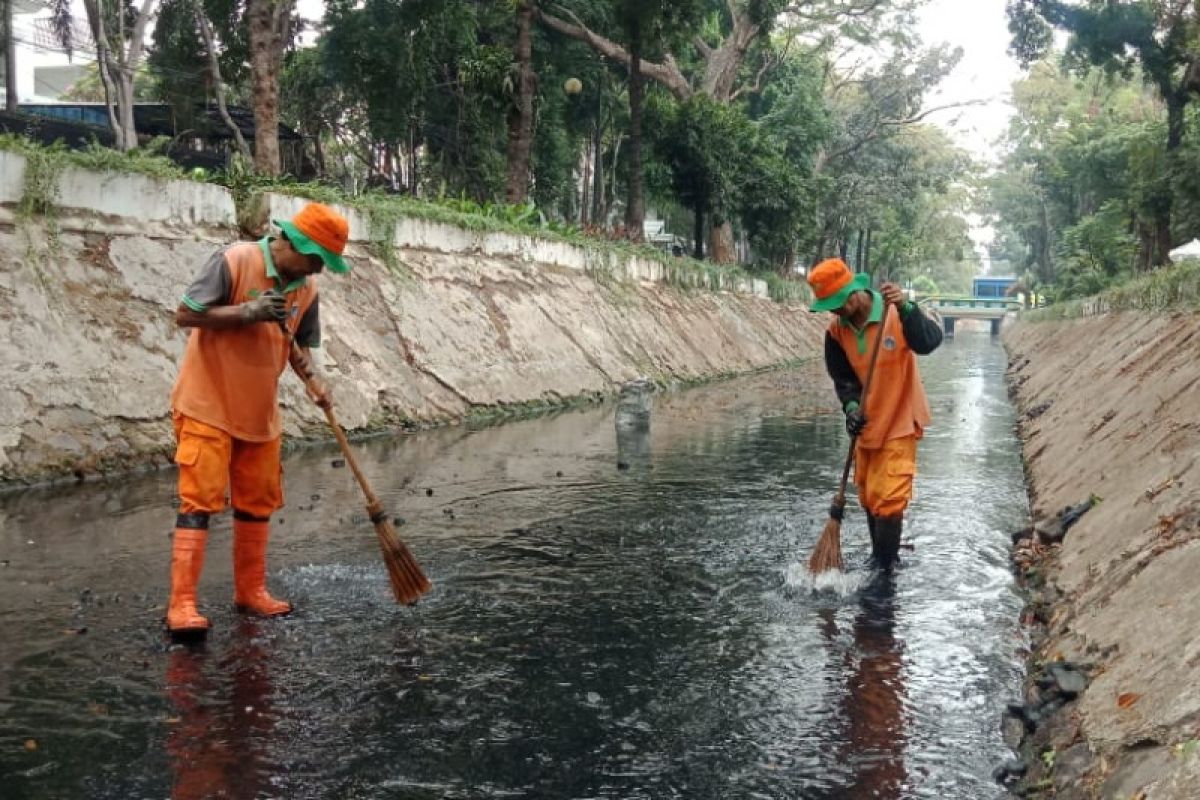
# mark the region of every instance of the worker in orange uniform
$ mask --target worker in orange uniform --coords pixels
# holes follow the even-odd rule
[[[891,569],[899,551],[905,509],[912,496],[918,442],[932,417],[914,356],[932,353],[943,341],[940,324],[925,315],[894,283],[884,283],[878,291],[870,289],[870,277],[865,273],[854,274],[842,260],[835,258],[820,262],[809,272],[808,281],[816,298],[810,310],[832,312],[836,317],[829,325],[825,339],[825,362],[846,418],[846,429],[855,440],[855,479],[860,502],[867,513],[872,545],[872,559],[880,568]],[[860,403],[874,345],[879,335],[884,337],[865,409]],[[883,321],[884,304],[895,308]]]
[[[210,515],[224,510],[227,491],[233,508],[234,601],[238,609],[265,617],[290,613],[290,603],[270,596],[265,584],[265,560],[271,514],[283,504],[280,457],[281,425],[276,386],[287,363],[302,377],[313,374],[309,350],[320,343],[318,290],[312,277],[327,267],[335,274],[350,270],[342,256],[348,237],[348,221],[326,205],[310,203],[290,220],[274,220],[280,235],[231,246],[212,255],[194,278],[175,314],[178,326],[192,329],[171,399],[176,438],[180,504],[174,534],[167,626],[172,635],[204,635],[210,623],[197,609],[196,588],[203,568]],[[326,385],[314,379],[308,395],[320,406],[329,407],[332,401]]]

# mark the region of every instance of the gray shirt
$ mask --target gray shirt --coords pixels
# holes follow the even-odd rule
[[[212,306],[231,305],[232,278],[222,250],[212,254],[203,265],[184,294],[182,304],[196,312],[203,313]],[[297,326],[295,339],[302,347],[317,348],[320,344],[319,297],[316,296]]]

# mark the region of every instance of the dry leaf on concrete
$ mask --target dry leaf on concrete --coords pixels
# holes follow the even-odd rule
[[[1127,709],[1136,704],[1141,697],[1140,693],[1126,692],[1119,695],[1117,699],[1117,706],[1122,709]]]

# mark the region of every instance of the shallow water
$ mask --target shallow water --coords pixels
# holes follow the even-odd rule
[[[1008,532],[1022,526],[1027,513],[1018,448],[1003,385],[1004,352],[986,336],[965,332],[922,363],[936,421],[921,447],[918,489],[905,534],[914,547],[891,582],[877,579],[862,566],[868,549],[864,517],[852,505],[842,532],[849,573],[815,587],[804,569],[840,474],[846,439],[821,368],[762,376],[656,397],[650,433],[616,430],[611,405],[476,431],[459,428],[356,445],[367,472],[388,509],[406,519],[400,530],[436,585],[415,609],[395,607],[352,475],[333,466],[334,450],[305,451],[286,463],[288,507],[279,513],[270,561],[272,587],[298,604],[298,613],[282,620],[246,621],[231,610],[228,517],[214,524],[201,596],[215,629],[202,648],[168,647],[161,634],[173,497],[171,474],[0,497],[0,784],[3,797],[470,798],[1003,798],[989,772],[1009,755],[999,733],[1003,704],[1019,695],[1025,642],[1017,621],[1021,603],[1008,564]]]

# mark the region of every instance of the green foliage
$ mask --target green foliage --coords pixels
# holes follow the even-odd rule
[[[1156,313],[1181,310],[1190,311],[1200,309],[1200,260],[1188,259],[1169,267],[1132,279],[1089,298],[1077,298],[1023,313],[1021,318],[1036,322],[1076,318],[1090,314],[1129,311]]]
[[[125,152],[104,147],[94,142],[82,150],[70,150],[61,141],[47,146],[18,135],[2,133],[0,137],[0,151],[19,152],[26,160],[23,195],[19,207],[20,214],[52,216],[59,199],[59,179],[63,170],[69,166],[96,171],[119,172],[130,172],[164,180],[182,180],[190,177],[172,161],[160,154],[168,142],[164,139],[155,140],[143,148]]]
[[[653,145],[670,170],[674,189],[681,203],[695,211],[704,214],[713,213],[722,218],[732,215],[740,198],[740,160],[729,156],[753,145],[754,133],[751,123],[740,109],[714,100],[706,95],[698,94],[683,103],[673,106],[662,103],[648,110],[651,121],[647,128],[659,131]]]
[[[1174,241],[1185,241],[1200,235],[1200,184],[1192,170],[1200,166],[1200,120],[1193,111],[1185,116],[1185,137],[1173,160],[1167,151],[1167,111],[1137,73],[1127,78],[1097,70],[1072,74],[1042,61],[1014,89],[1015,115],[1007,138],[1008,152],[997,174],[987,181],[986,204],[1000,234],[992,256],[1011,259],[1018,272],[1026,272],[1033,289],[1061,300],[1097,292],[1136,272],[1154,242],[1158,221],[1169,211]]]
[[[942,293],[937,283],[932,278],[927,275],[919,275],[913,279],[911,288],[921,296],[937,295]]]
[[[1059,245],[1061,265],[1056,284],[1055,299],[1080,297],[1098,293],[1131,274],[1137,242],[1125,229],[1122,209],[1120,200],[1111,200],[1096,213],[1085,217],[1075,225],[1065,230]]]

